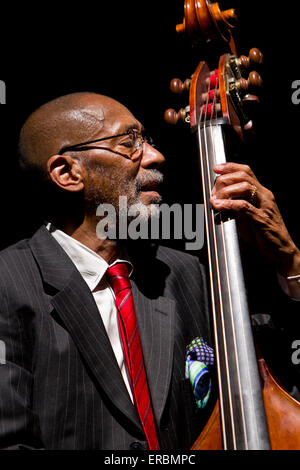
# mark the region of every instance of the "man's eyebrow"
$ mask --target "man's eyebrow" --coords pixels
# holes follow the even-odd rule
[[[131,125],[127,125],[124,129],[124,133],[125,133],[129,132],[133,130],[137,130],[143,132],[145,130],[143,125],[139,126],[138,124],[129,124]]]

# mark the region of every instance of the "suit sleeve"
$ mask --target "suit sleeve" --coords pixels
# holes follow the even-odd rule
[[[1,347],[0,370],[0,449],[39,449],[43,447],[40,438],[38,420],[33,411],[33,354],[34,344],[31,333],[31,313],[19,307],[16,300],[17,292],[12,297],[12,284],[0,279],[0,335]]]

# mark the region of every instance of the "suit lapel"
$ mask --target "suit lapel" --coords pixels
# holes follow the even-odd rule
[[[161,418],[168,394],[171,376],[173,360],[174,336],[174,324],[175,302],[172,300],[161,296],[156,299],[151,299],[143,295],[136,285],[133,280],[132,286],[138,325],[139,329],[144,357],[144,361],[147,374],[154,412],[158,424]]]
[[[53,237],[48,232],[43,226],[30,241],[32,251],[40,267],[44,281],[59,290],[51,299],[54,310],[52,314],[60,317],[85,361],[101,388],[117,410],[121,411],[126,418],[141,430],[142,430],[138,417],[129,396],[108,337],[96,304],[92,295],[87,285],[73,263]]]

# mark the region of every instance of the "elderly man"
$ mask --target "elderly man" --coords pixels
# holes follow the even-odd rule
[[[160,202],[161,167],[165,159],[145,136],[141,123],[122,105],[111,98],[91,93],[77,93],[61,97],[42,106],[31,115],[23,126],[20,137],[21,160],[24,168],[35,174],[44,198],[47,223],[30,238],[2,251],[0,258],[0,283],[1,297],[0,334],[6,348],[6,363],[0,366],[0,448],[89,449],[181,449],[189,447],[201,429],[207,417],[204,409],[197,408],[191,385],[185,374],[187,346],[196,338],[205,357],[210,355],[209,313],[204,272],[196,257],[163,247],[128,242],[125,247],[121,240],[97,236],[97,207],[101,204],[111,204],[119,215],[119,196],[126,196],[128,207],[138,203],[147,209]],[[288,235],[271,193],[259,184],[249,168],[230,164],[216,169],[219,176],[211,203],[219,210],[229,208],[243,214],[253,225],[259,242],[285,278],[300,274],[299,252]],[[258,187],[256,208],[246,201],[251,185]]]

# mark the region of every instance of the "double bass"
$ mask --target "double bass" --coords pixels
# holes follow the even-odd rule
[[[216,212],[210,205],[210,197],[216,176],[213,167],[228,160],[226,141],[234,137],[243,142],[245,133],[254,126],[249,114],[249,104],[258,102],[257,90],[261,87],[262,80],[258,72],[251,69],[260,66],[263,61],[262,53],[256,48],[251,49],[248,56],[238,56],[233,30],[237,17],[234,9],[222,11],[218,3],[207,0],[184,0],[184,21],[176,27],[178,34],[185,33],[199,52],[214,43],[213,53],[222,48],[222,55],[214,57],[216,65],[212,67],[202,59],[190,79],[183,81],[173,78],[170,89],[175,93],[189,92],[189,104],[178,112],[168,109],[165,113],[165,120],[172,125],[180,121],[188,123],[197,140],[202,182],[212,309],[213,326],[219,397],[215,407],[205,427],[193,445],[191,450],[245,450],[300,449],[300,403],[289,395],[276,381],[263,358],[258,353],[253,337],[238,236],[237,224],[233,214]]]

